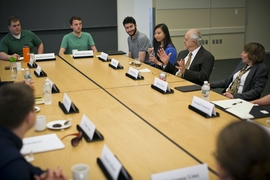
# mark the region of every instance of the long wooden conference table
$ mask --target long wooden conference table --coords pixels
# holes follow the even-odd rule
[[[218,118],[205,118],[187,108],[191,103],[193,96],[201,96],[200,90],[186,93],[174,90],[174,94],[163,95],[150,87],[154,81],[154,77],[158,77],[161,71],[144,64],[140,69],[147,68],[152,72],[141,73],[145,80],[135,81],[125,76],[130,64],[131,59],[122,55],[109,57],[119,60],[124,70],[115,70],[109,67],[107,62],[102,62],[95,57],[91,58],[74,59],[69,55],[65,55],[52,61],[37,62],[57,86],[61,92],[53,95],[53,105],[37,105],[42,109],[38,113],[46,116],[47,121],[59,120],[72,118],[72,126],[64,131],[58,131],[47,129],[42,132],[37,132],[32,129],[27,133],[26,137],[45,134],[56,133],[60,138],[67,134],[77,132],[75,125],[80,123],[83,113],[96,125],[105,138],[103,141],[88,143],[83,140],[79,146],[74,148],[70,144],[71,137],[63,140],[65,149],[34,154],[35,159],[32,163],[44,169],[49,167],[55,168],[59,165],[63,168],[69,178],[71,178],[71,166],[78,163],[87,163],[90,167],[90,179],[106,179],[96,162],[96,158],[100,156],[103,145],[106,144],[118,158],[134,179],[149,179],[152,174],[204,163],[208,164],[210,179],[217,179],[215,160],[212,154],[215,150],[216,136],[228,123],[239,120],[233,116],[217,109],[220,114]],[[58,101],[62,101],[63,93],[67,93],[74,103],[79,109],[81,113],[65,115],[58,106]],[[168,74],[167,81],[171,88],[193,84],[185,80]],[[44,78],[37,78],[33,75],[35,86],[36,95],[41,95]],[[9,71],[2,70],[9,63],[1,60],[0,65],[1,80],[9,80]],[[212,91],[210,100],[220,100],[226,98]],[[18,79],[23,79],[23,70],[19,75]],[[26,67],[26,63],[22,63],[22,67]],[[262,122],[266,119],[257,120]]]
[[[161,70],[155,68],[144,64],[140,69],[147,68],[152,72],[140,74],[146,78],[142,81],[134,81],[125,76],[125,74],[130,66],[132,59],[125,56],[112,56],[109,58],[116,58],[125,69],[119,70],[113,70],[108,65],[109,62],[101,62],[97,57],[86,59],[74,59],[69,55],[63,55],[62,59],[105,89],[110,94],[122,103],[141,118],[141,120],[157,130],[178,147],[186,152],[200,162],[207,163],[212,172],[216,172],[216,165],[214,157],[212,155],[215,150],[216,138],[221,129],[225,127],[229,123],[237,120],[237,118],[222,111],[216,110],[220,113],[221,117],[217,118],[211,118],[207,119],[188,109],[188,105],[191,104],[193,96],[201,97],[201,92],[197,91],[185,93],[175,90],[173,94],[164,95],[154,90],[150,87],[154,81],[154,77],[158,77]],[[193,83],[169,74],[167,80],[171,89],[178,86],[192,85]],[[211,100],[217,100],[226,99],[226,98],[214,92],[211,92]],[[95,74],[95,70],[96,68],[99,73]]]

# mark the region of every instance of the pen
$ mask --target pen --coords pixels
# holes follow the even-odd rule
[[[242,101],[238,102],[236,102],[231,105],[236,105],[242,103]]]

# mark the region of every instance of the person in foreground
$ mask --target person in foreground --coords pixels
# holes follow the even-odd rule
[[[210,88],[225,88],[222,93],[226,97],[231,99],[238,98],[249,101],[260,98],[261,94],[264,89],[268,79],[269,71],[268,67],[263,63],[265,56],[265,48],[260,44],[255,42],[251,42],[244,46],[244,50],[241,54],[242,60],[238,65],[231,75],[226,79],[219,81],[210,83]]]
[[[217,141],[217,148],[215,156],[216,156],[218,173],[220,180],[265,180],[270,179],[270,137],[268,132],[267,132],[258,125],[254,123],[238,121],[230,124],[222,130],[218,136]]]
[[[270,105],[270,94],[269,94],[265,96],[259,99],[258,99],[251,101],[251,103],[256,104],[258,104],[260,106],[266,106]]]
[[[1,77],[0,79],[0,87],[3,85],[13,83],[22,83],[26,84],[32,88],[33,90],[34,88],[34,82],[32,80],[28,81],[27,80],[17,81],[1,81]]]
[[[126,17],[123,21],[123,25],[126,31],[129,36],[127,39],[128,43],[128,49],[129,51],[128,56],[131,58],[139,58],[142,62],[149,63],[149,56],[147,52],[150,47],[150,41],[148,37],[144,34],[138,31],[135,19],[132,17]]]
[[[31,164],[26,161],[24,157],[20,154],[20,150],[22,147],[22,140],[27,131],[34,126],[36,118],[36,114],[34,108],[34,103],[35,103],[33,91],[30,87],[22,83],[16,83],[12,84],[8,84],[1,86],[0,91],[0,115],[1,113],[0,125],[0,179],[25,179],[29,180],[31,179],[42,180],[48,179],[52,180],[54,179],[65,180],[66,178],[59,166],[57,170],[48,169],[44,171],[37,167],[32,166]]]
[[[155,66],[155,67],[160,69],[164,69],[168,63],[169,61],[171,64],[175,64],[177,55],[177,52],[172,42],[169,31],[167,25],[162,23],[155,26],[154,31],[153,48],[149,48],[148,50],[149,58],[150,62],[152,62],[151,65]],[[162,47],[167,55],[170,54],[170,59],[169,57],[168,61],[162,62],[158,56],[158,50],[162,49]]]
[[[186,32],[183,43],[184,41],[185,50],[179,52],[176,63],[174,64],[170,63],[169,59],[172,54],[168,54],[162,49],[160,49],[158,55],[164,64],[166,64],[165,62],[168,62],[164,69],[164,71],[178,76],[199,85],[203,85],[203,81],[208,81],[210,76],[213,69],[215,59],[213,55],[202,46],[203,39],[201,34],[198,29],[191,29]]]
[[[73,30],[74,31],[70,33],[65,35],[62,40],[61,45],[59,52],[59,55],[68,54],[72,54],[72,50],[88,50],[90,49],[94,51],[92,52],[97,52],[97,48],[96,47],[93,39],[91,35],[92,34],[90,34],[86,32],[82,32],[82,20],[80,17],[74,16],[69,19],[70,26]]]
[[[21,29],[21,25],[19,20],[17,16],[13,16],[9,17],[7,22],[8,28],[10,32],[0,40],[0,60],[10,60],[11,55],[12,56],[17,60],[19,60],[20,56],[23,56],[23,47],[24,45],[28,45],[30,49],[30,53],[35,53],[35,47],[37,48],[37,52],[38,54],[42,54],[44,50],[44,48],[43,44],[36,34],[28,30],[23,30]]]

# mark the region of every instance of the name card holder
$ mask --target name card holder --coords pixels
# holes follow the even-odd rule
[[[34,73],[36,76],[36,77],[40,78],[41,77],[47,77],[47,75],[42,69],[39,75],[38,74],[35,70]]]
[[[172,90],[171,88],[170,91],[166,90],[166,92],[161,89],[157,87],[152,84],[151,87],[152,88],[159,92],[163,94],[173,94],[174,92],[173,88]]]
[[[29,69],[33,68],[37,68],[38,65],[34,62],[32,65],[29,63],[27,63],[28,68],[31,68]]]
[[[109,64],[110,67],[116,70],[123,69],[124,69],[123,66],[120,65],[120,62],[117,67],[113,66],[114,65]]]
[[[52,86],[52,94],[59,93],[60,93],[60,91],[58,87],[54,84]]]
[[[81,125],[76,124],[78,125],[76,126],[78,131],[81,131],[84,138],[87,142],[93,142],[100,141],[104,140],[104,138],[102,134],[96,129],[95,130],[92,140],[90,138],[80,126]]]
[[[122,168],[121,169],[118,177],[117,180],[132,180],[132,177],[131,176],[126,169],[122,166]],[[106,177],[106,179],[110,180],[114,180],[113,179],[105,167],[100,158],[97,158],[97,162],[102,171]],[[117,158],[116,155],[115,157]]]
[[[59,101],[58,104],[61,109],[64,113],[65,114],[70,114],[79,113],[79,110],[73,102],[72,102],[69,112],[67,111],[63,103]]]
[[[93,55],[87,55],[83,56],[73,56],[74,59],[85,58],[93,58]]]
[[[94,56],[93,51],[94,50],[88,50],[84,51],[74,51],[72,55],[74,59],[79,58],[93,58],[93,54]]]
[[[144,77],[142,76],[141,75],[136,78],[135,77],[130,75],[131,74],[126,73],[125,75],[130,78],[134,80],[144,80]]]
[[[188,108],[197,113],[206,118],[212,118],[221,116],[220,115],[217,111],[215,116],[213,113],[212,116],[210,116],[204,112],[198,109],[191,105],[189,105]]]
[[[98,59],[104,62],[108,62],[111,61],[108,56],[109,55],[103,52],[102,51],[99,57],[98,55]]]
[[[110,60],[108,56],[107,60],[104,59],[100,57],[98,57],[98,59],[104,62],[110,62],[111,60],[111,58]]]
[[[55,55],[55,53],[46,53],[42,54],[36,54],[35,57],[36,61],[45,61],[56,60]]]

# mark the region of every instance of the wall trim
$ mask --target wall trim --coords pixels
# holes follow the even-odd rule
[[[200,32],[204,35],[208,35],[223,34],[230,34],[245,33],[245,26],[236,26],[234,27],[221,27],[203,28],[199,28]],[[190,29],[169,29],[171,37],[181,37],[185,36],[185,33]]]

